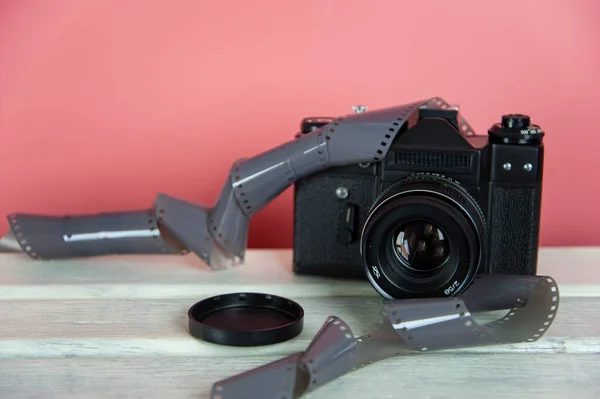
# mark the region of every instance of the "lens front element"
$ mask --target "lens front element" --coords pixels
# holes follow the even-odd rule
[[[445,236],[439,228],[433,224],[425,221],[410,222],[403,226],[395,236],[394,244],[395,252],[398,257],[404,266],[416,272],[430,272],[435,270],[442,266],[448,259],[450,246]]]

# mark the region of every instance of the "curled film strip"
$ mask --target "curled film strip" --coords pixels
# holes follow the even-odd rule
[[[559,295],[557,284],[550,276],[520,276],[486,275],[477,278],[463,295],[455,297],[384,301],[379,318],[363,336],[355,337],[348,325],[338,317],[330,316],[305,351],[215,383],[211,393],[211,399],[240,399],[250,397],[259,397],[263,399],[293,399],[298,398],[352,371],[381,360],[397,356],[451,349],[537,341],[549,329],[558,311]],[[488,322],[477,321],[473,314],[502,311],[505,315]]]
[[[416,123],[422,106],[440,109],[447,106],[445,101],[435,98],[357,114],[339,116],[326,125],[252,157],[234,162],[217,200],[213,207],[207,207],[161,194],[157,195],[152,209],[108,214],[53,216],[20,213],[8,216],[11,232],[0,239],[0,252],[23,252],[35,259],[51,259],[124,254],[160,254],[193,252],[213,269],[224,269],[243,263],[247,244],[250,218],[299,179],[331,167],[379,162],[384,159],[396,137]]]

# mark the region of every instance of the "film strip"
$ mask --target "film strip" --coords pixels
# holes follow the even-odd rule
[[[296,399],[352,371],[391,357],[443,350],[482,346],[520,343],[536,341],[548,331],[558,311],[559,295],[557,284],[550,276],[518,276],[488,275],[477,278],[463,295],[455,297],[383,301],[379,318],[363,336],[355,337],[348,325],[337,316],[330,316],[305,351],[215,383],[211,393],[211,399],[240,399],[250,397],[260,397],[266,399]],[[502,311],[503,315],[486,322],[481,320],[494,311]]]
[[[440,97],[434,97],[427,101],[425,105],[430,108],[435,108],[444,110],[448,109],[457,108],[458,111],[458,106],[452,105]],[[475,131],[462,115],[459,111],[458,115],[458,119],[459,129],[462,134],[466,136],[474,136],[476,135]]]
[[[177,246],[169,245],[161,231],[154,209],[143,210],[126,212],[104,213],[92,215],[68,216],[52,216],[29,214],[14,214],[8,216],[12,236],[4,238],[4,252],[15,252],[20,250],[35,259],[55,259],[107,255],[130,254],[170,254],[180,252]]]

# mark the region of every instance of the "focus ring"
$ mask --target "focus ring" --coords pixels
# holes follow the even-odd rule
[[[386,299],[396,299],[408,297],[453,296],[465,290],[479,272],[486,259],[485,237],[487,228],[483,213],[475,200],[463,187],[453,180],[435,174],[418,174],[402,180],[390,186],[382,193],[371,207],[363,228],[360,245],[362,261],[367,277],[376,290]],[[417,221],[428,223],[441,230],[450,249],[450,253],[439,270],[423,271],[415,275],[406,272],[410,265],[398,263],[397,257],[389,256],[394,251],[391,246],[398,231]]]
[[[455,190],[448,189],[443,192],[445,194],[451,194],[453,199],[458,200],[460,204],[464,201],[457,194],[458,192],[469,199],[470,204],[476,208],[481,220],[484,231],[488,228],[483,211],[475,199],[457,181],[446,176],[423,172],[419,173],[416,173],[394,183],[381,192],[371,206],[367,214],[367,215],[371,215],[375,208],[379,207],[381,205],[390,197],[394,194],[394,190],[400,187],[407,188],[412,184],[429,183],[440,185],[447,185],[454,188]]]

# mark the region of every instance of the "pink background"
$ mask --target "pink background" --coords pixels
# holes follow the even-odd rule
[[[474,127],[481,134],[505,112],[527,112],[547,130],[542,232],[542,245],[600,245],[599,183],[600,149],[597,145],[600,84],[600,3],[596,1],[325,1],[196,1],[18,0],[0,2],[0,177],[0,216],[11,212],[74,213],[146,208],[158,191],[212,205],[234,159],[251,156],[293,138],[302,117],[312,115],[336,115],[349,112],[352,104],[367,104],[372,109],[439,95],[458,105]],[[292,240],[292,197],[289,189],[252,220],[250,247],[290,247]],[[0,233],[9,229],[3,220]]]

